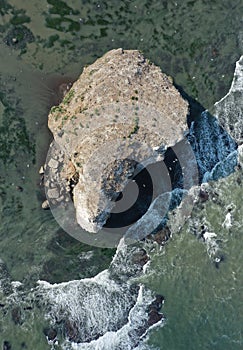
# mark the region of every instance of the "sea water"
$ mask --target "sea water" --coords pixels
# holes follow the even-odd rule
[[[39,186],[38,168],[43,164],[51,137],[47,129],[47,117],[50,106],[57,103],[59,98],[57,86],[76,79],[84,67],[111,48],[140,49],[165,72],[173,77],[178,86],[203,105],[202,111],[209,110],[214,118],[213,105],[228,92],[236,63],[242,52],[241,4],[237,1],[218,1],[211,3],[200,1],[167,2],[151,1],[139,1],[71,2],[67,5],[60,1],[9,1],[1,2],[0,59],[1,72],[0,105],[1,166],[0,173],[1,242],[0,247],[1,299],[0,342],[7,341],[15,349],[125,349],[242,349],[242,270],[240,264],[242,260],[242,174],[240,169],[233,173],[239,154],[233,139],[225,137],[215,144],[205,137],[204,126],[198,129],[201,136],[209,142],[209,154],[202,157],[204,149],[200,147],[199,163],[202,169],[202,180],[210,194],[209,201],[194,206],[191,216],[180,231],[176,231],[163,249],[155,245],[145,244],[144,248],[149,252],[150,262],[143,273],[128,266],[132,248],[120,245],[115,256],[115,250],[94,248],[75,241],[61,230],[49,212],[43,212],[40,208],[44,196]],[[65,336],[59,336],[59,343],[48,342],[43,330],[63,320],[67,314],[84,333],[87,340],[92,335],[98,339],[85,344],[65,340]],[[153,299],[155,292],[165,296],[163,311],[165,319],[148,332],[141,334],[135,331],[146,321],[146,309]],[[207,229],[206,239],[202,239],[202,226]],[[195,122],[190,133],[195,141]],[[205,111],[203,124],[209,120]]]

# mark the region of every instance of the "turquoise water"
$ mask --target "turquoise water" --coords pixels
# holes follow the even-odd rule
[[[12,280],[23,282],[23,289],[27,295],[38,279],[54,283],[91,277],[108,267],[115,251],[88,246],[74,240],[59,228],[49,211],[41,211],[41,203],[45,196],[39,185],[40,179],[38,171],[45,158],[51,138],[47,128],[47,117],[50,106],[59,102],[58,85],[75,80],[80,75],[82,68],[112,48],[139,49],[152,61],[159,65],[164,72],[173,77],[175,83],[207,109],[212,110],[213,104],[228,92],[232,80],[235,64],[243,50],[242,11],[241,1],[124,1],[71,1],[66,5],[60,1],[32,1],[1,0],[0,5],[0,211],[1,218],[0,233],[0,257],[5,263]],[[209,202],[194,209],[191,223],[186,224],[179,235],[174,235],[164,250],[151,252],[151,265],[143,282],[153,290],[164,295],[166,300],[163,311],[167,319],[165,327],[152,330],[148,342],[161,349],[240,349],[242,345],[241,325],[242,287],[242,273],[240,267],[242,256],[241,234],[242,230],[242,186],[236,185],[240,173],[224,180],[215,186],[223,189],[219,203]],[[1,307],[0,341],[9,341],[14,349],[49,349],[43,331],[48,322],[44,320],[44,309],[32,304],[34,312],[25,308],[18,299],[21,306],[21,321],[14,324],[11,306]],[[206,221],[210,232],[216,232],[220,239],[219,248],[225,259],[217,270],[206,245],[192,234],[197,226]],[[235,206],[233,227],[228,231],[222,228],[227,206],[231,203]]]

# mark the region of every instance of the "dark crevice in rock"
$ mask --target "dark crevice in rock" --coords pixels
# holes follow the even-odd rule
[[[122,192],[122,197],[121,201],[118,201],[120,205],[121,210],[118,212],[111,212],[109,217],[104,227],[109,228],[121,228],[125,226],[129,225],[135,222],[141,218],[145,214],[149,207],[152,201],[153,193],[153,183],[150,175],[146,168],[145,168],[136,175],[136,176],[132,178],[131,183],[126,186]],[[134,204],[127,209],[123,211],[122,208],[122,201],[124,202],[125,206],[127,201],[127,197],[131,195],[131,191],[133,191],[132,186],[134,182],[134,186],[138,185],[138,195],[136,200]],[[134,196],[135,198],[135,192]]]
[[[72,201],[73,201],[73,199],[74,193],[73,195],[74,188],[77,184],[79,180],[79,176],[78,172],[74,172],[76,173],[68,180],[68,185],[70,190],[69,191],[70,196]]]

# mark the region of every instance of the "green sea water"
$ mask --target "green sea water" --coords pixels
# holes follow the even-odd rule
[[[243,8],[241,1],[119,1],[70,1],[66,4],[59,0],[37,1],[0,0],[0,210],[0,257],[6,265],[12,279],[23,282],[25,290],[30,290],[39,278],[53,283],[94,276],[108,266],[115,250],[90,247],[74,240],[59,228],[50,212],[40,210],[44,194],[39,185],[40,179],[38,171],[45,159],[51,138],[47,125],[48,110],[58,99],[57,86],[61,83],[75,80],[80,74],[84,66],[91,63],[111,48],[140,49],[152,61],[159,65],[164,72],[173,77],[175,84],[182,88],[184,92],[208,109],[228,92],[232,80],[235,64],[243,50],[242,12]],[[242,259],[242,204],[242,188],[235,183],[237,174],[223,180],[216,186],[223,188],[219,203],[209,202],[202,207],[195,207],[191,220],[178,235],[174,235],[164,250],[152,252],[151,271],[143,282],[155,291],[164,295],[166,299],[164,310],[167,320],[165,327],[153,330],[148,343],[162,349],[242,349],[242,275],[240,263]],[[41,310],[35,309],[31,317],[22,312],[23,322],[15,324],[11,312],[1,313],[0,332],[0,344],[5,340],[9,341],[14,349],[26,348],[40,350],[49,348],[42,330],[45,324]],[[225,259],[217,270],[206,246],[192,234],[195,224],[193,219],[199,225],[206,220],[211,232],[216,232],[221,241],[218,246]],[[221,227],[226,214],[226,206],[234,202],[234,225],[229,231]],[[91,257],[87,260],[83,258],[85,252],[89,252]]]
[[[237,179],[242,179],[242,172],[230,175],[227,179],[220,180],[213,188],[218,197],[204,204],[197,205],[193,210],[191,218],[179,234],[175,234],[163,251],[155,252],[152,261],[151,274],[145,282],[154,287],[158,293],[165,293],[166,299],[164,311],[168,318],[165,328],[154,331],[150,343],[155,344],[162,349],[241,349],[243,340],[242,335],[242,282],[243,278],[242,269],[242,253],[243,249],[242,238],[243,217],[242,196],[242,185],[237,184]],[[216,246],[202,242],[193,235],[201,232],[201,225],[207,225],[209,232],[217,234]],[[231,205],[234,209],[232,216],[232,226],[228,229],[223,226],[227,210]],[[217,268],[213,262],[215,258],[223,255],[224,259]]]

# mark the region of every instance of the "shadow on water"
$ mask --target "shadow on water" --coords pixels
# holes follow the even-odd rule
[[[180,93],[183,98],[188,102],[189,106],[189,113],[187,121],[188,125],[189,129],[190,127],[192,122],[199,119],[203,111],[205,111],[205,108],[196,100],[187,94],[181,86],[174,83],[175,86]]]
[[[237,144],[232,138],[219,124],[218,120],[212,115],[197,101],[188,95],[178,84],[176,87],[184,99],[188,101],[189,105],[188,125],[189,131],[186,138],[190,144],[192,150],[197,164],[199,178],[197,184],[225,177],[232,173],[237,163]],[[138,188],[138,193],[135,203],[126,211],[111,214],[106,223],[105,228],[124,227],[134,223],[142,217],[148,210],[152,202],[157,195],[168,191],[183,190],[184,179],[182,166],[178,160],[176,148],[183,147],[183,141],[173,147],[169,147],[165,152],[163,161],[149,165],[149,171],[145,168],[131,180],[137,184]],[[165,180],[161,171],[162,164],[166,166],[170,180],[170,188],[162,186],[162,191],[155,194],[158,188],[158,183],[153,183],[153,179],[151,179],[151,171],[158,174],[157,177],[161,183]],[[120,196],[116,199],[117,203],[115,211],[122,201],[126,202],[126,198],[130,193],[130,185],[125,188]],[[171,204],[169,210],[173,209],[180,204],[182,196],[178,196],[178,192],[175,191],[175,198],[172,194]],[[189,166],[190,160],[189,158],[186,166]],[[164,223],[164,217],[160,222]],[[161,224],[158,228],[160,230]]]

